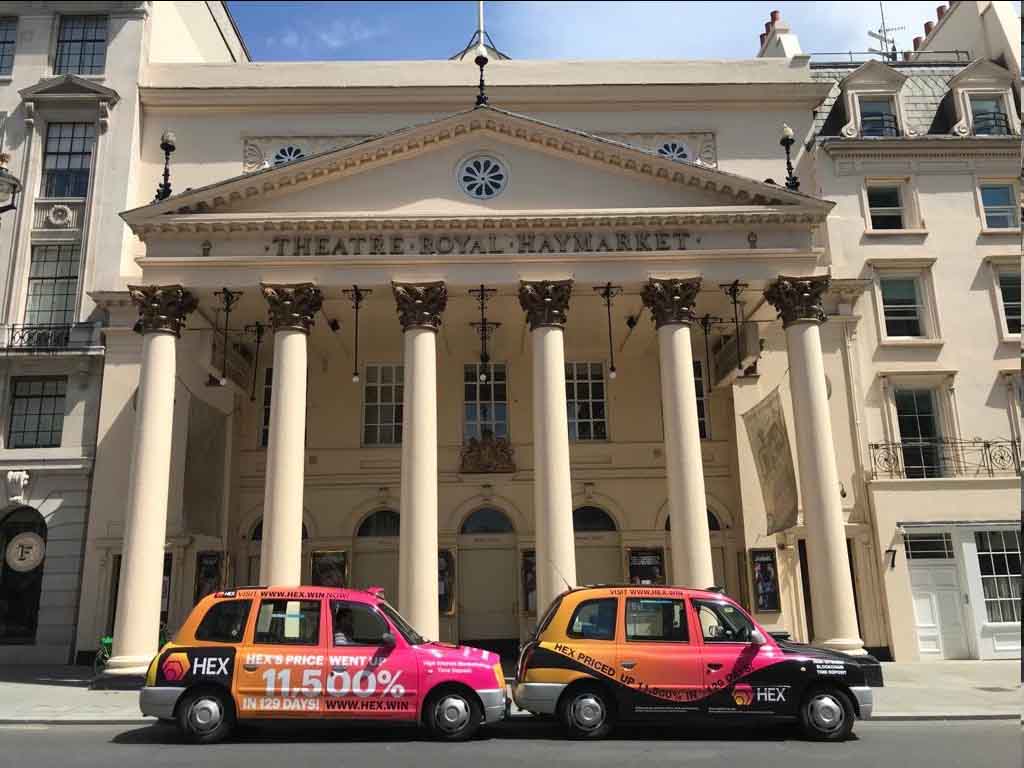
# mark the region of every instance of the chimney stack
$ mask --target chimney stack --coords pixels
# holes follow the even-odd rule
[[[920,46],[923,41],[922,37],[918,36],[913,38],[913,48],[916,52],[920,47]]]
[[[767,36],[767,33],[761,33],[759,37],[761,46],[763,47],[765,40]]]
[[[924,28],[925,36],[929,35],[934,27],[934,22],[930,21],[924,22]]]
[[[902,55],[904,62],[908,62],[911,60],[912,52],[908,51],[903,51]]]
[[[942,5],[936,8],[937,19],[941,21],[945,15],[949,7],[945,5]]]
[[[773,24],[780,19],[780,11],[776,10],[772,10],[770,14],[770,19]]]

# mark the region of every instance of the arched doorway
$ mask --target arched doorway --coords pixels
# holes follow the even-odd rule
[[[726,542],[723,533],[723,527],[719,519],[709,508],[706,513],[711,542],[712,563],[715,582],[714,586],[721,586],[732,595],[732,585],[728,584],[726,564]],[[667,516],[665,524],[666,538],[666,547],[670,552],[671,538],[668,534],[671,530],[671,516]],[[701,588],[713,585],[684,585]]]
[[[400,513],[391,509],[381,509],[370,513],[362,520],[357,528],[354,549],[351,585],[355,588],[380,587],[389,601],[398,601],[399,546]]]
[[[582,585],[593,584],[618,584],[623,583],[622,553],[618,529],[614,520],[608,512],[598,506],[584,505],[573,510],[573,525],[575,534],[577,583]]]
[[[459,530],[458,547],[459,570],[457,577],[459,599],[457,604],[459,638],[462,643],[477,643],[501,653],[506,650],[514,654],[519,635],[517,588],[516,533],[512,522],[504,512],[494,507],[482,507],[467,515]]]
[[[260,585],[261,548],[263,537],[263,521],[261,517],[252,528],[248,537],[247,560],[247,585]],[[304,545],[309,540],[309,533],[304,521],[302,527],[302,541]]]
[[[0,643],[31,643],[35,641],[38,622],[46,546],[47,528],[45,521],[38,511],[30,507],[19,507],[5,514],[0,514],[0,555],[3,559],[0,569]]]

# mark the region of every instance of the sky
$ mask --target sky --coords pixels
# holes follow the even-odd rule
[[[498,48],[516,59],[629,59],[646,58],[709,59],[754,57],[759,47],[758,39],[771,10],[780,10],[806,53],[864,51],[877,45],[866,33],[881,26],[879,2],[791,2],[768,0],[753,2],[681,2],[558,0],[496,0],[485,3],[485,28]],[[463,49],[476,29],[476,1],[458,1],[322,2],[259,2],[235,0],[228,3],[255,61],[444,59]],[[910,50],[913,37],[923,35],[923,22],[935,19],[935,10],[942,0],[884,2],[887,27],[905,27],[893,33],[899,50]],[[1013,2],[1019,16],[1022,3]]]

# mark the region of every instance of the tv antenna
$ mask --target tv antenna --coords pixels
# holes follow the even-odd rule
[[[881,55],[884,59],[894,62],[898,60],[898,53],[892,33],[906,30],[906,26],[896,26],[890,27],[886,25],[884,10],[884,3],[880,1],[879,6],[881,18],[881,25],[877,31],[868,30],[867,33],[870,37],[878,41],[880,47],[876,48],[868,48],[869,52]]]

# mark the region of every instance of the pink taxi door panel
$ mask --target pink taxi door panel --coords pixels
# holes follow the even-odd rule
[[[326,658],[324,715],[332,718],[402,720],[416,719],[418,715],[417,664],[416,654],[394,630],[382,614],[368,603],[331,599],[329,620],[331,627]],[[391,633],[395,640],[394,644],[386,644],[382,639],[385,633]]]
[[[639,697],[636,705],[644,709],[636,712],[636,716],[657,715],[654,709],[663,708],[666,712],[679,713],[700,708],[701,688],[703,682],[700,648],[690,637],[686,604],[683,598],[657,597],[627,597],[624,601],[624,639],[619,652],[619,679],[642,694],[648,687],[649,697]]]
[[[710,693],[728,690],[758,667],[757,657],[762,647],[750,642],[748,630],[743,628],[750,623],[739,610],[727,602],[694,599],[692,603],[695,619],[695,631],[700,634],[705,689]]]

